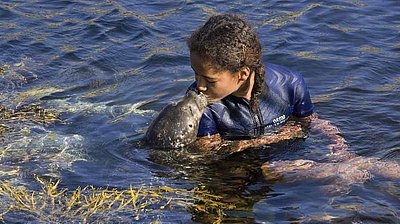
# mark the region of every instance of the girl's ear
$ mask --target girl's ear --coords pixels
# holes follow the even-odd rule
[[[239,81],[245,81],[250,77],[251,71],[249,67],[246,66],[242,68],[239,71]]]

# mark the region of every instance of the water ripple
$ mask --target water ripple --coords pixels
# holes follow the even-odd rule
[[[139,145],[144,131],[157,112],[168,103],[181,97],[193,80],[186,40],[209,16],[224,12],[241,14],[255,25],[265,51],[264,60],[287,66],[302,73],[307,82],[319,116],[337,125],[352,151],[364,156],[381,156],[399,148],[399,106],[400,6],[397,1],[350,0],[340,1],[317,0],[313,1],[246,0],[238,2],[224,0],[209,2],[188,0],[184,1],[70,0],[15,0],[0,2],[0,102],[9,107],[36,104],[59,112],[66,123],[47,126],[26,124],[25,129],[31,131],[15,133],[15,142],[0,142],[1,167],[0,178],[24,178],[28,180],[33,172],[63,177],[67,186],[94,184],[98,186],[127,186],[131,183],[160,184],[182,184],[187,187],[203,185],[223,195],[225,199],[241,204],[247,212],[233,210],[223,216],[223,221],[262,222],[332,222],[392,221],[396,218],[393,212],[398,195],[398,186],[385,179],[370,179],[366,186],[361,184],[351,188],[351,195],[345,194],[334,197],[327,195],[325,187],[331,179],[319,182],[302,182],[295,185],[286,185],[281,182],[267,182],[259,171],[258,164],[273,159],[295,159],[307,157],[318,160],[327,153],[328,137],[311,132],[308,138],[300,143],[268,147],[262,152],[250,152],[224,159],[216,158],[210,159],[181,152],[153,152]],[[213,220],[212,216],[193,214],[193,221]],[[179,213],[177,217],[192,215]]]

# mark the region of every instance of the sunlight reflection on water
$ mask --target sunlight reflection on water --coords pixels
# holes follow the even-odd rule
[[[307,140],[274,146],[225,158],[215,159],[182,153],[178,154],[154,151],[140,144],[144,131],[160,109],[168,103],[181,97],[193,80],[186,44],[187,37],[211,15],[223,12],[243,14],[257,28],[265,53],[263,60],[287,66],[302,73],[307,81],[318,115],[338,126],[354,153],[368,157],[381,157],[399,148],[399,88],[400,70],[399,55],[400,6],[396,0],[382,2],[370,0],[333,2],[321,0],[312,3],[272,1],[211,2],[193,1],[168,2],[162,1],[151,2],[111,1],[62,1],[36,0],[32,1],[9,1],[0,3],[0,70],[1,104],[14,109],[23,105],[40,105],[47,109],[60,112],[63,123],[45,125],[38,123],[15,123],[18,133],[0,132],[15,139],[0,142],[0,166],[4,168],[0,178],[33,187],[33,174],[61,177],[66,186],[73,188],[86,185],[127,187],[131,184],[182,186],[186,188],[204,185],[215,193],[236,204],[239,208],[225,212],[224,221],[251,222],[318,222],[339,221],[365,222],[372,221],[392,223],[399,222],[399,181],[377,177],[349,187],[348,193],[332,196],[323,189],[331,179],[307,180],[292,184],[281,181],[269,181],[264,178],[259,168],[265,161],[311,159],[326,162],[328,140],[318,133],[310,133]],[[192,221],[205,222],[218,220],[221,216],[192,213]],[[188,213],[179,212],[173,215],[188,220]],[[121,220],[130,220],[128,215],[121,214]],[[21,223],[29,216],[20,218]]]

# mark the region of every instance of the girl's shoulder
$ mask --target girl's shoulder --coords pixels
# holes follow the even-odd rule
[[[272,97],[274,95],[281,99],[292,104],[293,104],[296,95],[305,95],[307,90],[307,86],[303,77],[300,73],[289,68],[285,66],[269,63],[265,63],[266,71],[265,84],[268,91],[268,97]]]
[[[266,83],[280,82],[281,85],[283,81],[284,82],[293,83],[299,82],[303,82],[303,77],[300,73],[285,66],[271,63],[265,63],[266,79]]]

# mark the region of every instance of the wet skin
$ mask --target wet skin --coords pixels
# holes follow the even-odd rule
[[[393,161],[385,161],[375,157],[365,157],[357,155],[347,151],[338,151],[329,155],[330,162],[321,163],[310,160],[301,159],[297,160],[283,160],[264,163],[261,168],[266,179],[269,180],[282,180],[286,182],[293,182],[306,179],[326,179],[330,178],[332,187],[330,190],[335,189],[335,191],[342,190],[346,190],[353,184],[361,184],[370,179],[375,175],[390,179],[396,180],[400,179],[400,163]]]
[[[156,148],[176,148],[183,147],[195,141],[196,140],[200,119],[204,110],[207,105],[207,101],[205,95],[201,93],[197,93],[193,91],[189,91],[182,99],[175,103],[167,105],[149,127],[146,133],[145,138],[146,143]]]
[[[145,141],[154,147],[161,148],[176,148],[183,147],[195,141],[196,141],[198,128],[201,116],[208,102],[209,103],[215,102],[231,94],[250,99],[251,88],[254,80],[253,76],[250,80],[250,70],[246,67],[236,72],[232,72],[225,70],[221,71],[217,69],[194,52],[191,52],[191,64],[194,71],[197,84],[196,90],[202,94],[198,94],[192,91],[187,94],[184,98],[175,104],[171,104],[164,108],[150,126],[145,136]],[[202,148],[213,149],[213,144],[205,144]]]
[[[217,66],[206,60],[199,55],[195,51],[190,53],[191,66],[195,74],[195,78],[197,83],[197,89],[201,92],[206,95],[209,103],[215,102],[222,99],[227,96],[231,94],[238,97],[243,97],[250,100],[251,96],[251,91],[253,87],[254,81],[254,73],[250,72],[250,69],[246,66],[242,68],[235,72],[229,71],[230,70],[217,69]]]
[[[229,141],[225,140],[218,134],[197,138],[197,132],[200,119],[206,105],[198,102],[203,101],[210,103],[216,102],[229,95],[251,99],[251,93],[254,83],[254,78],[255,74],[246,66],[235,72],[219,69],[214,65],[200,56],[195,52],[191,52],[190,57],[192,68],[195,73],[195,77],[197,85],[196,90],[202,94],[199,95],[193,94],[185,96],[178,104],[168,105],[159,115],[151,125],[147,131],[145,139],[148,144],[158,148],[177,148],[186,146],[194,142],[191,146],[196,151],[217,151],[224,154],[230,154],[242,151],[248,148],[256,147],[294,138],[303,137],[304,135],[300,124],[290,124],[283,126],[280,132],[260,137],[256,139],[237,141]],[[199,100],[199,96],[204,99]]]

